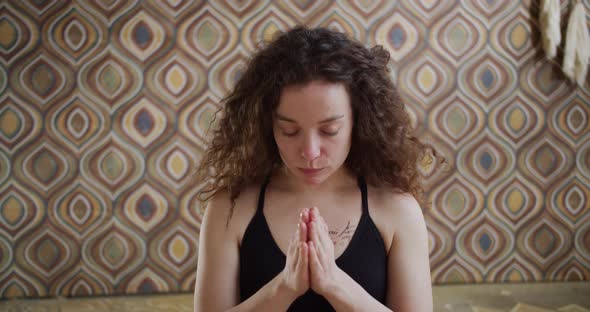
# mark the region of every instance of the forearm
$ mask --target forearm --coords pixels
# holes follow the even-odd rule
[[[372,311],[378,312],[385,311],[391,312],[391,310],[373,297],[353,279],[343,271],[339,272],[338,282],[332,288],[330,292],[324,295],[324,296],[336,311],[341,312]]]
[[[293,301],[297,298],[284,284],[280,275],[278,275],[244,302],[226,311],[228,312],[262,311],[260,312],[273,311],[286,311]]]

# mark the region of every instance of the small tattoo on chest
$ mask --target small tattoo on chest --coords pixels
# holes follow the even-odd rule
[[[345,227],[341,230],[329,230],[329,234],[335,246],[341,245],[344,244],[344,245],[348,243],[352,237],[357,226],[350,223],[352,222],[348,221]]]

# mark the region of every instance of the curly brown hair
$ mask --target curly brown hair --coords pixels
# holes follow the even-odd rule
[[[350,152],[345,163],[352,173],[363,176],[370,185],[386,186],[397,192],[409,192],[420,200],[423,192],[419,179],[417,160],[423,158],[426,146],[413,136],[409,116],[389,74],[388,65],[390,55],[381,45],[370,49],[341,33],[324,28],[308,28],[299,26],[279,35],[267,45],[263,47],[251,58],[247,67],[230,94],[222,102],[222,117],[213,133],[213,137],[197,171],[197,178],[210,180],[208,186],[200,190],[199,197],[204,201],[221,191],[228,191],[233,204],[245,186],[255,183],[260,183],[283,165],[273,135],[273,116],[278,106],[281,92],[286,86],[301,85],[316,80],[341,83],[345,86],[350,96],[353,115],[353,126]]]

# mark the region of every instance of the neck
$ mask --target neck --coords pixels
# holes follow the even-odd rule
[[[310,184],[306,183],[292,174],[289,170],[284,167],[279,170],[274,176],[275,185],[283,190],[304,195],[312,195],[322,193],[332,193],[357,187],[357,178],[349,169],[343,166],[335,172],[320,184]]]

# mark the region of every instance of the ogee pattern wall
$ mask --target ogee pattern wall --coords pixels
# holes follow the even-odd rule
[[[201,211],[194,194],[202,186],[187,184],[204,148],[206,129],[219,102],[241,72],[248,57],[259,41],[298,23],[327,26],[346,32],[369,45],[382,44],[392,53],[392,76],[403,93],[419,135],[445,155],[449,168],[435,171],[428,164],[421,165],[432,206],[427,209],[433,282],[457,283],[590,280],[590,85],[579,88],[566,81],[556,65],[542,58],[537,21],[538,1],[364,0],[338,1],[163,1],[36,1],[2,1],[0,5],[0,297],[115,294],[128,293],[192,291]],[[568,14],[568,1],[562,1],[563,18]]]

